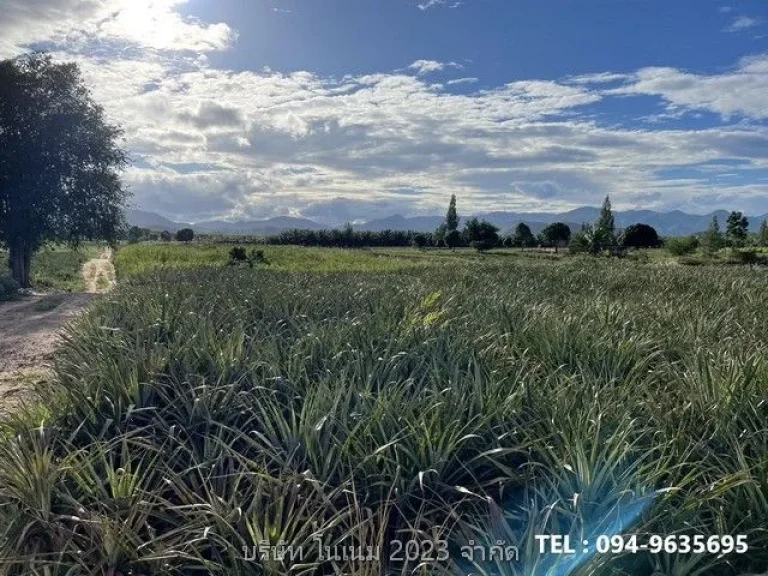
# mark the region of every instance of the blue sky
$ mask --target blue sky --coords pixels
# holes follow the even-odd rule
[[[126,132],[126,143],[135,162],[125,176],[138,207],[189,221],[216,218],[259,218],[288,214],[334,223],[364,220],[396,213],[409,215],[441,213],[451,193],[456,193],[465,213],[495,210],[558,211],[598,203],[608,193],[618,208],[680,209],[696,213],[735,208],[757,216],[768,210],[768,2],[715,0],[328,0],[0,0],[0,58],[35,48],[51,51],[59,58],[78,61],[97,98]]]

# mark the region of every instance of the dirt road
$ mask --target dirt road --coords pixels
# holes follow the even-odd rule
[[[45,378],[50,367],[49,363],[58,344],[62,327],[84,309],[96,294],[109,291],[115,284],[115,272],[111,260],[111,250],[105,249],[100,258],[89,261],[82,267],[87,294],[59,294],[30,296],[21,301],[0,304],[0,415],[30,396],[30,387],[36,379]]]
[[[83,270],[83,275],[87,293],[102,293],[107,292],[112,289],[116,282],[115,270],[111,261],[112,253],[111,248],[105,248],[102,253],[100,258],[91,260],[84,265]]]

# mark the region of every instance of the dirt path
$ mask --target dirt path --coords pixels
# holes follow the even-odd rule
[[[91,260],[84,265],[83,270],[83,275],[87,293],[102,293],[107,292],[113,288],[116,282],[115,270],[111,261],[112,253],[111,248],[105,248],[102,253],[100,258]]]
[[[87,294],[67,294],[35,295],[20,301],[0,304],[0,416],[30,396],[35,381],[46,378],[49,370],[49,363],[58,344],[62,327],[88,306],[94,294],[108,292],[115,284],[115,271],[111,261],[111,250],[105,248],[100,258],[89,261],[82,267]]]

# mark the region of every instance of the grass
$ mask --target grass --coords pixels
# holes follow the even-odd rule
[[[51,290],[69,292],[83,292],[85,287],[82,275],[82,267],[88,260],[99,257],[100,249],[96,244],[83,244],[76,250],[66,246],[50,245],[41,249],[33,256],[31,266],[31,282],[34,289],[47,291]],[[8,268],[8,255],[6,251],[0,250],[0,275],[9,279],[10,275]]]
[[[499,249],[480,255],[473,249],[461,249],[454,251],[443,249],[416,250],[411,248],[340,249],[287,246],[258,246],[264,253],[266,262],[258,267],[274,271],[330,273],[343,272],[392,272],[406,269],[433,266],[477,263],[486,262],[490,259],[509,258],[551,259],[560,257],[553,254],[537,252]],[[229,252],[232,246],[216,244],[177,244],[144,243],[125,246],[118,251],[114,261],[118,277],[126,278],[157,270],[180,270],[197,268],[203,266],[221,267],[227,265],[230,259]]]
[[[57,357],[53,380],[39,407],[13,417],[0,444],[0,556],[5,574],[440,574],[694,574],[731,575],[768,570],[768,353],[768,292],[763,271],[740,268],[725,276],[703,267],[663,266],[603,259],[539,260],[506,256],[444,256],[447,266],[422,266],[415,256],[333,253],[337,260],[318,265],[327,275],[273,271],[316,261],[317,252],[266,251],[272,270],[231,267],[165,270],[139,275],[130,250],[122,250],[122,286],[99,301],[68,333]],[[571,534],[573,542],[617,532],[640,534],[747,535],[750,550],[744,554],[577,554],[576,558],[539,554],[535,534]],[[448,546],[449,561],[395,561],[390,557],[397,540]],[[335,564],[321,557],[318,540],[326,546],[382,546],[378,561],[340,560]],[[519,562],[462,558],[462,546],[494,546],[498,541],[519,547]],[[244,552],[265,543],[303,549],[303,560],[244,559]],[[213,249],[194,253],[209,264],[222,264]],[[365,273],[329,272],[352,262]],[[384,273],[374,272],[384,257]]]

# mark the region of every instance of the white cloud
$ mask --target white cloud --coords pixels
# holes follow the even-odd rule
[[[225,23],[206,24],[194,19],[182,17],[177,10],[189,0],[40,0],[33,2],[26,0],[4,0],[2,8],[3,15],[0,21],[0,57],[14,56],[25,51],[29,45],[38,42],[52,42],[70,47],[82,47],[93,41],[121,42],[152,49],[201,52],[226,49],[236,40],[236,33]]]
[[[426,1],[417,4],[417,6],[420,10],[425,11],[436,7],[440,7],[457,8],[463,5],[463,2],[459,0],[424,0]]]
[[[742,60],[737,69],[717,75],[699,75],[685,72],[672,68],[648,68],[638,71],[629,83],[620,88],[603,92],[609,95],[656,95],[662,97],[670,106],[710,111],[727,118],[738,115],[760,120],[768,118],[768,100],[764,97],[768,90],[768,53],[763,55]]]
[[[479,82],[479,79],[474,77],[467,77],[465,78],[461,78],[450,80],[445,84],[449,85],[472,84]]]
[[[183,0],[144,0],[142,4],[126,4],[127,0],[46,0],[25,11],[21,0],[7,0],[9,9],[0,23],[2,46],[17,49],[36,41],[56,42],[59,58],[78,61],[97,101],[103,103],[110,117],[124,125],[129,152],[138,161],[125,177],[140,205],[189,222],[223,216],[254,217],[289,214],[355,221],[398,211],[413,214],[438,213],[450,192],[459,195],[466,211],[565,209],[599,202],[610,192],[617,207],[703,209],[741,202],[744,209],[766,205],[767,181],[739,179],[719,186],[731,199],[712,193],[711,175],[671,179],[660,174],[666,170],[724,159],[742,159],[738,166],[723,164],[721,172],[746,174],[768,168],[768,113],[764,97],[768,83],[768,54],[741,61],[733,70],[703,76],[671,68],[648,68],[629,74],[602,72],[559,80],[525,80],[464,94],[427,81],[426,74],[461,67],[453,61],[417,60],[406,70],[329,79],[311,72],[235,71],[214,68],[202,53],[227,47],[235,34],[224,24],[207,24],[179,15]],[[633,95],[655,96],[667,105],[667,123],[647,129],[604,125],[589,115],[602,100]],[[671,129],[669,123],[682,110],[710,111],[739,122],[706,129]],[[142,6],[151,16],[147,25],[153,30],[168,29],[166,37],[147,38],[135,33],[143,19],[119,6]],[[447,79],[446,86],[476,83],[476,78]],[[130,45],[132,50],[114,50],[113,43]]]
[[[758,19],[746,16],[738,16],[734,20],[724,31],[729,32],[737,32],[751,29],[759,25],[760,21]]]
[[[442,62],[431,60],[417,60],[407,67],[408,69],[416,71],[418,75],[424,75],[444,70],[446,68],[451,68],[462,69],[461,65],[455,62]]]

